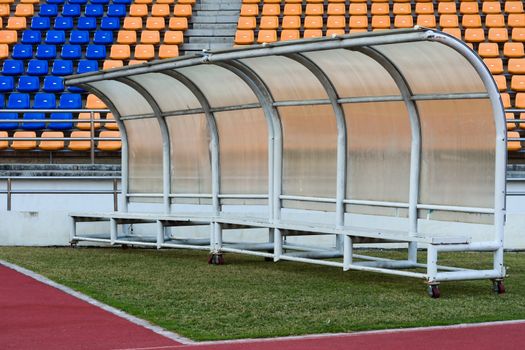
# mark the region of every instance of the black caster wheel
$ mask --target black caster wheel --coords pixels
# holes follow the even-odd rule
[[[493,283],[493,291],[498,294],[504,294],[505,292],[505,288],[504,284],[502,280],[494,280]]]
[[[430,297],[434,299],[440,298],[440,290],[438,285],[429,285],[427,288],[427,292]]]
[[[70,243],[70,247],[72,248],[76,248],[78,243],[79,242],[73,241],[71,242]]]
[[[211,254],[208,259],[208,264],[215,265],[223,265],[224,263],[224,258],[222,254]]]

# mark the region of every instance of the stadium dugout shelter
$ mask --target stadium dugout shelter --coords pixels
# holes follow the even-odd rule
[[[506,130],[503,105],[490,72],[477,54],[452,36],[436,31],[419,28],[286,42],[220,51],[67,77],[66,85],[77,85],[99,96],[116,116],[123,138],[122,167],[122,201],[119,212],[95,213],[71,213],[71,242],[88,241],[130,245],[211,250],[210,263],[222,264],[224,252],[251,254],[277,260],[287,260],[425,279],[430,296],[439,297],[440,281],[491,279],[496,292],[504,292],[503,244],[505,212]],[[478,251],[493,254],[493,263],[482,270],[438,265],[438,252]],[[379,243],[394,242],[408,248],[406,259],[394,260],[355,254],[354,244],[365,241]],[[446,234],[439,229],[444,222],[491,225],[493,237],[479,237],[474,224],[462,234]],[[169,232],[180,226],[210,226],[209,239],[179,239]],[[258,243],[223,239],[223,234],[235,229],[265,236]],[[153,234],[130,234],[125,225],[146,223],[155,228]],[[96,235],[80,229],[80,223],[101,221],[107,230]],[[305,244],[310,235],[332,235],[330,247]],[[426,248],[426,263],[417,262],[418,246]]]

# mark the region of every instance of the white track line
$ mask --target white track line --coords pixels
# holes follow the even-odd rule
[[[186,345],[195,344],[195,342],[190,339],[164,329],[163,328],[152,324],[147,321],[129,314],[123,311],[98,301],[84,294],[74,290],[68,287],[55,282],[41,275],[17,265],[8,262],[0,259],[0,264],[45,284],[55,288],[63,292],[86,302],[124,319],[130,322],[148,329],[160,335]]]

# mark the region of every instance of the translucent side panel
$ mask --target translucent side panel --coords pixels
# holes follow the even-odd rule
[[[478,74],[469,62],[456,51],[442,44],[434,42],[412,42],[377,46],[373,47],[378,50],[393,62],[400,70],[408,82],[413,93],[418,94],[443,93],[457,93],[484,92],[486,90]]]
[[[315,99],[327,99],[326,92],[316,77],[304,66],[288,58],[277,56],[268,56],[268,57],[244,59],[241,61],[255,71],[268,87],[276,101]]]
[[[204,114],[198,114],[194,115],[189,115],[169,117],[165,118],[168,126],[170,136],[171,156],[171,192],[176,194],[193,193],[211,193],[211,165],[209,148],[210,138],[209,130],[207,126],[207,122]]]
[[[331,105],[317,105],[315,106],[304,106],[282,107],[278,109],[281,117],[283,130],[283,194],[288,195],[328,197],[335,197],[336,189],[336,171],[337,131],[334,113]]]
[[[262,109],[249,109],[215,113],[215,115],[219,131],[220,149],[221,187],[221,193],[230,194],[268,194],[268,140],[267,123]]]
[[[88,85],[91,85],[103,93],[106,97],[110,99],[121,117],[133,115],[149,115],[153,114],[153,110],[145,98],[134,89],[125,84],[111,80],[104,80],[106,81],[93,82]]]
[[[411,135],[410,121],[404,102],[384,102],[380,103],[359,103],[343,105],[347,127],[347,142],[348,152],[346,197],[352,199],[403,202],[408,202],[409,186]]]
[[[162,182],[162,141],[160,129],[157,119],[151,118],[145,119],[137,119],[124,121],[128,138],[129,168],[129,193],[163,193]]]
[[[187,109],[193,109],[201,107],[196,97],[192,94],[190,90],[177,80],[161,73],[150,73],[128,77],[138,83],[148,91],[153,96],[162,112],[170,112]]]
[[[394,81],[386,70],[374,60],[361,53],[342,49],[335,50],[308,52],[303,54],[315,63],[326,73],[338,92],[339,97],[352,97],[375,96],[399,95],[400,93]]]
[[[418,102],[417,106],[421,117],[422,135],[422,158],[420,198],[420,203],[429,204],[480,207],[494,207],[494,197],[495,129],[493,123],[491,103],[487,98],[482,100],[422,101]]]
[[[191,67],[177,69],[177,71],[183,74],[195,83],[207,98],[212,107],[216,107],[231,106],[254,103],[258,103],[258,99],[253,92],[243,80],[233,73],[226,69],[215,65],[200,65]]]

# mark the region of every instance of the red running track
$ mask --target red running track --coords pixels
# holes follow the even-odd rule
[[[376,349],[409,350],[430,348],[451,350],[525,349],[525,321],[489,324],[356,333],[352,334],[345,334],[218,342],[208,342],[197,344],[182,344],[88,303],[64,292],[6,267],[0,266],[0,349],[15,349],[19,350],[32,349],[81,349],[190,350],[332,350]]]

